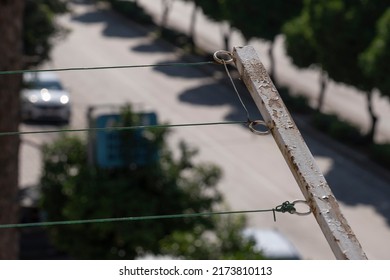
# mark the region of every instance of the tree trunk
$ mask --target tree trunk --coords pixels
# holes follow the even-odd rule
[[[221,29],[222,27],[222,34],[223,38],[224,50],[228,51],[232,51],[230,49],[230,41],[232,30],[231,25],[228,23],[225,24],[227,25],[223,24],[222,23]]]
[[[163,0],[163,11],[162,16],[161,23],[160,27],[162,32],[166,27],[168,22],[168,18],[170,10],[173,4],[173,0]]]
[[[325,71],[321,70],[320,77],[320,89],[317,106],[316,110],[319,112],[321,111],[323,106],[325,95],[326,90],[328,82],[328,77],[326,72]]]
[[[375,113],[373,107],[373,91],[369,91],[366,93],[367,101],[367,107],[371,120],[371,124],[370,129],[366,136],[368,143],[374,143],[374,139],[376,130],[376,126],[378,118]]]
[[[18,223],[19,219],[18,184],[18,160],[19,138],[14,136],[0,136],[0,145],[1,149],[0,156],[0,224]],[[0,0],[0,32],[1,36],[0,45],[0,55],[1,53],[0,66],[0,70],[13,70],[22,68],[22,24],[24,4],[25,0]],[[0,131],[17,131],[19,123],[19,97],[21,85],[21,75],[0,75]],[[17,259],[19,251],[18,229],[4,229],[0,231],[0,259]]]
[[[269,58],[270,60],[269,75],[275,85],[276,85],[275,76],[275,65],[274,50],[274,40],[270,42],[270,45],[268,51]]]
[[[195,33],[196,17],[198,9],[198,7],[194,2],[194,7],[191,16],[190,28],[189,33],[190,40],[192,52],[196,51],[195,50]]]

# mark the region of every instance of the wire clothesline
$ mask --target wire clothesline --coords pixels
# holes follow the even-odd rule
[[[19,74],[27,73],[50,72],[73,71],[99,70],[114,69],[142,68],[155,67],[173,67],[173,66],[177,67],[198,66],[212,64],[216,63],[213,61],[204,61],[200,62],[192,62],[170,63],[144,64],[136,65],[124,65],[104,66],[82,67],[57,68],[47,69],[32,69],[10,70],[0,71],[0,75],[6,75]]]
[[[249,113],[240,96],[229,73],[225,63],[224,64],[228,77],[229,77],[241,103],[247,114],[247,121],[237,121],[215,122],[198,123],[176,124],[171,125],[167,124],[157,125],[144,125],[120,127],[89,128],[71,129],[48,130],[30,131],[16,131],[0,132],[0,136],[24,135],[29,134],[57,133],[60,132],[76,132],[91,131],[114,130],[129,130],[149,128],[161,128],[178,127],[201,126],[221,125],[232,124],[247,124],[249,128],[254,134],[265,135],[269,133],[269,130],[261,131],[254,129],[253,125],[266,125],[263,121],[258,120],[254,121],[250,121]],[[22,70],[0,71],[0,75],[11,74],[33,73],[38,72],[72,71],[85,70],[119,69],[128,68],[154,67],[161,66],[165,67],[172,66],[195,66],[218,63],[218,59],[217,61],[209,61],[189,63],[166,63],[154,64],[132,65],[103,66],[91,67],[82,67],[62,68],[44,69]]]
[[[248,123],[248,121],[237,121],[215,122],[197,123],[175,124],[146,125],[119,127],[109,127],[99,128],[95,127],[89,128],[49,130],[29,131],[10,131],[0,132],[0,136],[24,135],[29,134],[42,134],[47,133],[70,132],[96,131],[109,130],[129,130],[149,128],[163,128],[178,127],[201,126],[221,125],[236,124],[247,124],[252,131],[253,131],[252,127],[253,123]],[[136,68],[159,67],[175,67],[198,66],[217,63],[214,61],[202,61],[200,62],[167,63],[148,64],[132,65],[97,66],[91,67],[75,67],[63,68],[41,69],[32,69],[14,70],[0,71],[0,75],[7,75],[28,73],[49,72],[72,71],[95,70],[113,69]]]
[[[230,211],[208,212],[195,213],[177,214],[162,215],[140,216],[127,217],[109,218],[86,219],[80,220],[56,221],[28,223],[8,224],[0,224],[0,229],[20,228],[43,227],[65,225],[87,224],[96,223],[120,222],[131,221],[137,221],[156,220],[167,219],[188,218],[192,218],[208,216],[224,215],[231,214],[241,214],[256,213],[273,212],[273,218],[276,223],[276,212],[285,213],[295,214],[300,215],[306,215],[311,212],[302,213],[298,212],[294,207],[296,203],[302,202],[301,200],[297,200],[292,202],[287,201],[273,208],[269,209],[243,210]]]
[[[225,125],[244,124],[248,124],[248,121],[225,121],[223,122],[215,122],[193,123],[171,124],[149,125],[125,126],[96,127],[87,128],[71,129],[46,130],[28,131],[18,131],[0,132],[0,136],[10,136],[32,134],[43,134],[54,133],[77,132],[103,131],[114,130],[118,131],[144,129],[153,129],[166,128],[185,127],[202,126]]]
[[[83,224],[96,223],[135,221],[182,218],[191,218],[205,216],[210,216],[232,214],[259,213],[260,212],[273,212],[274,221],[276,221],[276,216],[275,212],[278,212],[302,215],[302,213],[298,213],[294,207],[294,202],[291,203],[286,200],[283,204],[271,209],[230,211],[214,212],[192,213],[180,214],[158,215],[135,217],[104,218],[77,220],[27,223],[11,224],[0,224],[0,229],[15,228],[38,227],[43,227],[61,225]],[[184,127],[203,126],[224,125],[245,124],[250,128],[252,132],[255,132],[253,125],[259,124],[259,121],[251,121],[247,110],[241,99],[233,83],[233,86],[238,95],[243,106],[247,113],[248,119],[244,121],[223,121],[196,123],[168,124],[148,125],[124,126],[96,127],[85,128],[65,129],[26,131],[12,131],[0,132],[0,136],[10,136],[32,134],[41,134],[55,133],[78,132],[105,131],[113,130],[120,131],[128,130]],[[93,70],[115,69],[134,68],[181,66],[197,66],[217,63],[213,61],[204,61],[206,62],[182,63],[166,63],[154,64],[132,65],[101,66],[93,67],[78,67],[64,68],[42,69],[32,69],[18,70],[0,71],[0,75],[7,75],[28,73],[47,72],[72,71]],[[227,69],[225,63],[225,68],[231,81],[233,81]]]

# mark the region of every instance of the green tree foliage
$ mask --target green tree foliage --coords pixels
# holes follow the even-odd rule
[[[359,54],[365,50],[372,40],[375,35],[375,27],[377,19],[379,18],[388,4],[384,0],[367,1],[321,0],[317,1],[307,0],[305,8],[310,16],[308,22],[312,28],[312,32],[321,60],[323,66],[335,81],[341,82],[354,85],[363,90],[369,90],[373,87],[357,66]]]
[[[368,76],[364,72],[360,67],[358,58],[370,44],[374,38],[376,23],[388,6],[387,1],[379,0],[346,1],[342,0],[306,0],[304,8],[304,12],[308,14],[308,23],[312,29],[311,33],[313,37],[321,66],[328,73],[330,78],[336,81],[352,85],[363,91],[367,94],[367,107],[371,117],[371,128],[367,135],[367,139],[372,142],[374,137],[377,119],[373,111],[372,104],[372,90],[374,87],[374,81]]]
[[[231,19],[232,25],[237,28],[243,33],[244,37],[248,40],[252,38],[262,38],[266,40],[273,41],[277,35],[281,33],[281,29],[284,23],[290,19],[297,16],[301,12],[302,6],[302,1],[298,0],[286,1],[263,1],[249,0],[243,1],[236,0],[230,1]]]
[[[291,57],[293,63],[300,68],[306,68],[315,65],[321,69],[320,80],[320,89],[318,101],[316,110],[320,111],[323,105],[327,83],[327,76],[326,72],[322,70],[321,63],[319,58],[315,41],[313,37],[313,31],[308,23],[309,16],[306,10],[301,15],[287,22],[283,27],[283,33],[285,36],[285,46],[287,54]]]
[[[221,21],[228,20],[230,17],[231,11],[229,10],[228,1],[226,0],[206,1],[208,0],[192,0],[196,3],[195,4],[201,7],[205,15],[209,17],[211,19],[217,21]]]
[[[25,4],[23,27],[24,34],[23,35],[23,41],[24,53],[27,58],[25,63],[28,65],[36,65],[48,59],[49,59],[52,46],[52,39],[61,29],[55,22],[55,14],[63,13],[67,11],[67,3],[60,0],[27,0]]]
[[[65,136],[52,144],[45,146],[43,153],[43,173],[41,181],[43,199],[42,206],[46,213],[48,220],[68,220],[136,216],[162,215],[184,213],[194,213],[212,211],[220,203],[222,198],[215,186],[221,176],[221,170],[213,164],[193,164],[193,158],[196,154],[196,150],[190,148],[184,142],[179,145],[179,154],[175,156],[165,143],[167,130],[156,129],[142,131],[143,141],[150,147],[158,150],[158,161],[152,155],[145,165],[135,164],[133,155],[135,148],[132,144],[136,131],[122,132],[122,136],[128,145],[122,152],[127,160],[126,168],[105,169],[87,164],[86,144],[78,137]],[[159,241],[171,237],[174,233],[191,234],[196,227],[211,231],[215,226],[214,221],[208,217],[173,219],[114,223],[84,224],[51,228],[50,233],[54,243],[59,248],[69,253],[75,259],[132,259],[147,253],[158,254],[162,253]],[[122,125],[137,125],[137,117],[128,112],[124,116]]]
[[[266,1],[248,0],[243,1],[237,0],[229,1],[230,5],[229,9],[232,11],[231,16],[231,22],[232,26],[240,30],[246,39],[249,40],[252,38],[261,38],[270,41],[271,43],[269,50],[270,63],[270,67],[269,71],[271,78],[274,78],[274,72],[275,64],[273,52],[274,43],[276,36],[282,32],[282,26],[289,20],[297,16],[301,12],[302,6],[302,0],[279,1],[271,0]]]
[[[298,17],[291,20],[284,25],[283,29],[283,33],[285,36],[285,45],[287,53],[291,58],[295,65],[301,68],[306,68],[314,64],[319,63],[318,60],[315,43],[312,36],[312,31],[308,23],[308,19],[307,14],[303,14]]]
[[[269,52],[271,61],[270,74],[273,78],[274,60],[272,52],[274,40],[277,35],[281,33],[281,28],[285,22],[299,14],[302,7],[302,0],[282,1],[267,1],[247,0],[243,1],[237,0],[218,0],[214,1],[202,0],[197,0],[195,3],[201,7],[205,15],[214,20],[219,22],[226,21],[232,27],[236,28],[241,31],[244,37],[248,40],[252,38],[262,38],[271,42],[270,50]],[[229,50],[229,32],[224,34],[225,49]]]
[[[390,96],[390,80],[389,78],[390,68],[390,8],[389,7],[378,22],[377,27],[377,31],[376,36],[370,45],[360,57],[360,65],[366,75],[370,77],[374,82],[375,87],[379,89],[382,95],[386,96]]]
[[[263,255],[254,249],[255,241],[244,237],[240,232],[245,225],[245,220],[244,216],[215,216],[213,220],[216,226],[213,232],[206,230],[200,226],[196,227],[190,232],[184,232],[176,231],[171,235],[161,241],[162,251],[164,254],[178,256],[187,259],[208,259],[212,260],[219,259],[243,260],[246,259],[264,259]]]

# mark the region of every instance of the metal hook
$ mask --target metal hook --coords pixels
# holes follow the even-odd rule
[[[257,135],[266,135],[270,134],[270,131],[267,126],[265,122],[260,120],[257,120],[253,121],[248,121],[248,126],[252,133],[253,133]],[[261,125],[267,128],[267,130],[265,131],[261,131],[257,130],[252,126],[256,126],[257,125]]]
[[[214,60],[218,63],[223,64],[227,64],[233,62],[233,57],[232,53],[224,50],[218,50],[220,51],[216,51],[213,55]],[[224,59],[219,57],[219,55],[224,55],[228,57],[230,58],[228,59]]]
[[[292,214],[295,214],[301,216],[309,215],[311,213],[311,209],[309,208],[310,209],[306,212],[300,212],[296,211],[296,210],[295,208]],[[298,203],[303,203],[307,205],[308,205],[307,201],[303,200],[296,200],[291,203],[294,205]]]

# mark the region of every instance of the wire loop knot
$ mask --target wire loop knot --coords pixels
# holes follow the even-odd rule
[[[291,202],[287,201],[283,203],[275,208],[275,211],[283,213],[287,212],[291,214],[293,214],[297,211],[296,210],[294,206],[294,203],[289,203]]]
[[[299,203],[303,203],[307,205],[307,202],[304,200],[296,200],[292,202],[287,201],[276,207],[275,210],[277,212],[285,213],[287,212],[291,214],[295,214],[300,216],[309,215],[311,212],[310,208],[307,212],[298,212],[295,207],[295,204]]]

